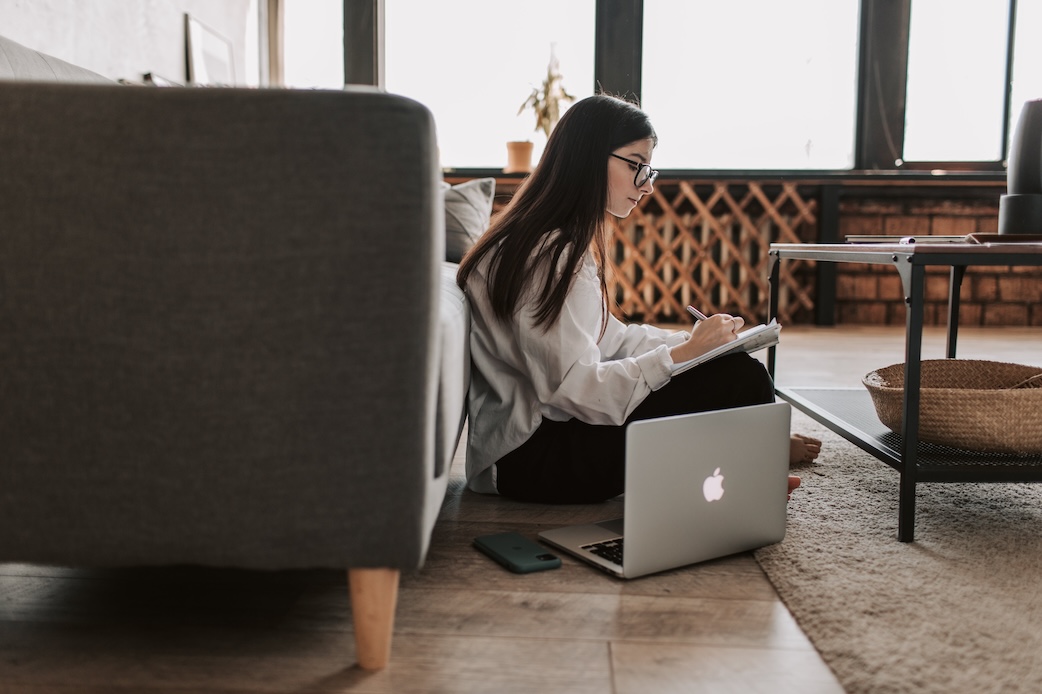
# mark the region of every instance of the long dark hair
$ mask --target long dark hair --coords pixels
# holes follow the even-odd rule
[[[463,258],[457,276],[457,283],[463,288],[477,265],[486,255],[490,256],[487,289],[495,317],[504,323],[510,321],[529,282],[540,274],[533,271],[542,258],[549,261],[544,284],[538,292],[535,324],[547,329],[557,321],[579,266],[588,248],[592,248],[597,262],[601,286],[603,319],[607,319],[607,291],[605,275],[607,252],[606,223],[608,192],[608,155],[621,146],[650,137],[657,144],[657,137],[646,114],[634,105],[617,97],[598,95],[580,100],[567,110],[550,135],[539,164],[515,193],[511,202],[493,221],[489,229]],[[555,272],[563,256],[565,260],[562,273]],[[538,258],[532,257],[538,248]]]

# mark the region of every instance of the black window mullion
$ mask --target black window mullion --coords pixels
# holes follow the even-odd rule
[[[1012,99],[1013,70],[1016,28],[1017,0],[1009,0],[1009,15],[1006,64],[1004,98],[1004,113],[1002,129],[1001,159],[1005,161],[1009,148],[1009,142],[1012,135],[1010,131],[1010,124],[1013,106]]]
[[[639,102],[641,97],[643,0],[596,0],[594,76],[594,92],[611,94]]]
[[[911,0],[862,0],[861,4],[857,118],[854,168],[862,170],[893,170],[903,155],[910,10]]]
[[[343,0],[344,80],[346,84],[355,84],[383,86],[383,58],[384,54],[383,15],[384,0]]]

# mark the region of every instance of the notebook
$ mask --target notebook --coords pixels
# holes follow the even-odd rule
[[[672,375],[680,374],[698,365],[727,354],[742,351],[750,353],[778,344],[781,327],[774,318],[769,323],[756,325],[739,333],[737,339],[711,350],[693,359],[675,364],[672,368]]]
[[[619,577],[632,578],[692,564],[780,542],[785,536],[791,405],[781,402],[775,403],[631,422],[626,431],[626,472],[623,518],[587,525],[576,525],[540,532],[540,540]],[[612,559],[613,546],[622,544],[621,562]]]

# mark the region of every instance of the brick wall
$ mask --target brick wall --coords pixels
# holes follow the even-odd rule
[[[975,199],[883,198],[861,197],[840,201],[840,239],[850,235],[964,235],[974,233],[997,233],[998,192]],[[966,272],[961,288],[960,326],[1042,325],[1042,268],[971,268]],[[904,324],[905,306],[900,278],[892,267],[856,264],[839,264],[837,271],[836,298],[836,324]],[[927,325],[946,325],[950,273],[945,268],[927,268],[925,319]]]

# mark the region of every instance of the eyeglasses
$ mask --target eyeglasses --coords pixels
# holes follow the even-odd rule
[[[659,175],[659,171],[651,168],[648,164],[631,160],[611,152],[610,155],[627,163],[631,166],[635,168],[634,185],[638,188],[649,182],[653,184]]]

